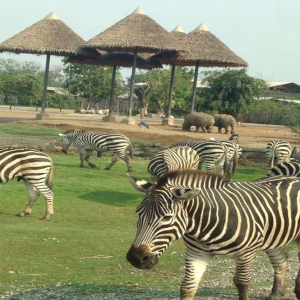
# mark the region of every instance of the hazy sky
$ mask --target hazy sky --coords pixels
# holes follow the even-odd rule
[[[300,0],[253,0],[249,1],[241,0],[180,0],[142,0],[138,1],[110,0],[112,1],[96,0],[1,0],[0,21],[0,43],[18,33],[46,16],[49,12],[53,12],[64,22],[85,40],[89,40],[115,23],[134,11],[138,7],[142,7],[147,15],[169,31],[180,25],[187,33],[195,29],[200,23],[204,22],[212,33],[216,36],[238,55],[249,63],[249,74],[267,81],[292,81],[300,85]],[[46,56],[1,54],[0,57],[37,61],[44,65]],[[61,59],[52,57],[52,64],[59,64]],[[124,74],[130,74],[128,69]]]

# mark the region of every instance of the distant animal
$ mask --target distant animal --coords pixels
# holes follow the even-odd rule
[[[139,127],[142,128],[142,132],[143,132],[145,128],[149,129],[149,125],[145,122],[144,121],[140,121],[138,124]]]
[[[53,171],[53,164],[51,158],[46,154],[38,150],[26,148],[2,148],[0,151],[0,183],[4,183],[16,179],[19,181],[23,180],[28,192],[30,200],[24,210],[16,215],[22,217],[30,215],[33,207],[40,194],[42,194],[46,202],[46,214],[40,219],[45,220],[49,220],[54,213],[53,210],[53,199],[54,195],[52,191],[53,180],[54,176]]]
[[[300,164],[295,162],[284,162],[274,166],[273,168],[268,171],[267,176],[293,176],[300,177]]]
[[[186,146],[190,147],[195,150],[198,154],[200,161],[199,168],[201,169],[204,163],[206,171],[210,171],[215,172],[215,166],[219,167],[218,168],[218,172],[223,175],[225,170],[225,176],[228,169],[227,164],[228,164],[227,157],[227,149],[226,145],[222,144],[221,142],[215,141],[184,141],[173,145],[173,147]]]
[[[184,122],[182,128],[183,130],[187,130],[190,131],[191,126],[195,126],[196,128],[196,132],[198,132],[200,127],[202,131],[202,133],[208,132],[209,134],[212,130],[212,126],[214,125],[214,120],[212,116],[208,114],[200,112],[193,112],[184,117]]]
[[[93,151],[97,151],[99,156],[99,152],[104,152],[109,151],[113,153],[113,157],[111,163],[104,169],[109,170],[117,161],[119,157],[127,163],[128,171],[132,172],[131,160],[133,157],[133,148],[130,141],[126,136],[119,134],[102,134],[84,131],[74,129],[76,130],[70,130],[64,133],[59,134],[62,138],[61,145],[62,143],[62,150],[66,155],[69,148],[72,144],[78,149],[80,156],[80,167],[84,167],[85,160],[91,168],[96,168],[96,165],[92,164],[89,159]],[[129,153],[130,157],[126,154],[126,148],[129,148]]]
[[[290,161],[291,152],[292,152],[291,146],[289,142],[282,140],[273,140],[269,142],[268,143],[266,149],[266,154],[268,159],[269,169],[273,168],[274,164],[274,160],[277,159],[277,164],[279,163],[286,162]]]
[[[218,127],[218,133],[221,133],[223,127],[225,130],[225,134],[228,134],[229,129],[227,128],[231,127],[231,129],[230,133],[232,134],[234,133],[234,129],[237,125],[236,119],[233,116],[225,114],[214,114],[213,116],[215,123],[214,121],[214,126]]]
[[[191,148],[184,146],[176,147],[161,151],[156,154],[150,161],[148,165],[148,169],[149,173],[153,175],[155,178],[159,178],[168,172],[179,169],[197,169],[199,164],[199,157],[197,152]]]
[[[257,251],[265,251],[274,269],[274,280],[271,294],[265,299],[276,300],[285,294],[285,277],[287,266],[287,256],[282,247],[295,240],[298,245],[298,253],[300,257],[300,201],[300,178],[284,176],[269,177],[249,182],[225,182],[219,175],[195,170],[178,170],[167,174],[159,179],[155,185],[140,179],[129,177],[129,181],[137,189],[147,193],[136,211],[138,215],[137,230],[134,240],[127,254],[127,260],[135,267],[141,269],[151,269],[158,263],[159,259],[172,243],[182,237],[186,245],[185,266],[185,275],[180,288],[180,300],[193,300],[206,268],[215,255],[227,255],[235,260],[236,268],[233,281],[237,288],[240,300],[249,300],[248,289],[251,278],[251,268],[254,256]],[[300,300],[300,274],[297,275],[295,289],[296,297]]]

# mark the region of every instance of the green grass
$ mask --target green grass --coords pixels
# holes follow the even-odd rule
[[[91,160],[99,166],[101,162],[101,169],[79,168],[79,158],[75,156],[52,155],[55,166],[55,200],[54,204],[55,214],[49,223],[38,219],[44,215],[45,205],[43,198],[39,198],[31,216],[24,218],[18,218],[14,215],[22,210],[27,202],[27,195],[24,185],[18,181],[0,185],[0,218],[1,222],[0,235],[1,246],[0,263],[0,295],[10,292],[30,290],[43,286],[72,286],[78,295],[85,295],[96,290],[104,292],[123,290],[130,291],[138,287],[177,292],[183,275],[184,255],[185,248],[182,240],[175,242],[161,259],[159,264],[152,270],[141,271],[130,266],[125,257],[128,250],[135,236],[136,224],[135,209],[143,198],[142,194],[134,190],[126,178],[126,166],[125,162],[119,162],[109,171],[102,170],[109,162],[108,156],[101,159],[95,157]],[[264,176],[267,171],[256,168],[239,167],[236,177],[246,181]],[[151,180],[146,171],[147,160],[135,159],[133,164],[134,168],[133,176]]]
[[[56,137],[61,130],[60,129],[55,127],[37,126],[30,126],[18,124],[6,123],[0,123],[0,131],[11,135],[20,135],[35,136]]]

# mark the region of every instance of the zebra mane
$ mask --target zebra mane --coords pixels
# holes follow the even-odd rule
[[[77,133],[81,133],[86,132],[84,130],[76,129],[72,129],[70,130],[66,130],[68,131],[64,132],[64,134]]]
[[[198,170],[176,170],[167,173],[157,180],[156,187],[161,187],[166,185],[166,184],[178,187],[189,188],[217,188],[223,186],[225,183],[222,176],[218,174],[210,172],[205,172]]]

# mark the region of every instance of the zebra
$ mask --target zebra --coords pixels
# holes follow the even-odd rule
[[[46,201],[46,214],[40,219],[45,220],[49,220],[54,213],[53,210],[53,199],[54,195],[52,191],[53,180],[54,176],[53,171],[53,164],[51,158],[46,154],[35,149],[23,148],[2,148],[0,151],[0,183],[5,183],[16,178],[18,181],[23,180],[29,194],[30,199],[27,205],[23,211],[17,214],[17,216],[22,217],[30,215],[33,207],[40,194],[42,194]]]
[[[102,152],[109,151],[113,152],[113,157],[111,163],[104,169],[110,170],[113,165],[118,161],[118,157],[125,161],[127,165],[129,173],[133,170],[131,164],[130,158],[133,159],[133,148],[130,141],[126,136],[119,134],[102,134],[73,129],[59,134],[62,138],[62,150],[66,155],[70,146],[73,144],[76,146],[79,151],[80,155],[80,160],[81,162],[80,167],[84,167],[85,160],[91,168],[97,168],[96,165],[92,164],[89,159],[93,151],[98,151],[98,157],[100,157]],[[124,152],[129,148],[129,153],[130,157]]]
[[[193,300],[207,265],[214,255],[227,255],[235,260],[236,266],[234,281],[237,288],[240,300],[248,300],[248,288],[251,277],[251,266],[254,254],[260,250],[265,251],[274,267],[274,280],[272,292],[267,299],[279,299],[284,293],[286,266],[286,255],[282,247],[294,240],[297,241],[300,257],[300,178],[282,176],[268,177],[248,182],[227,182],[218,174],[196,170],[176,170],[161,177],[154,186],[145,181],[128,176],[130,182],[137,189],[146,193],[145,198],[136,210],[138,214],[137,231],[136,237],[127,254],[127,260],[135,267],[148,270],[158,263],[158,259],[174,241],[182,237],[187,248],[185,261],[186,271],[180,290],[180,300]],[[295,290],[296,296],[300,300],[300,271],[299,269]]]
[[[269,170],[267,176],[291,176],[300,177],[300,164],[295,162],[284,162],[274,166],[273,168]]]
[[[277,163],[281,163],[286,161],[290,161],[291,152],[292,152],[291,146],[289,142],[282,140],[273,140],[269,142],[268,143],[266,149],[266,153],[268,160],[270,170],[272,167],[273,169],[275,157],[277,159]]]
[[[170,171],[178,169],[197,169],[199,164],[199,157],[196,151],[189,147],[183,146],[185,147],[176,147],[165,150],[159,152],[153,157],[148,165],[148,169],[149,173],[153,175],[156,178],[158,178]]]
[[[221,141],[221,143],[225,145],[227,148],[227,168],[226,177],[225,177],[227,181],[231,181],[233,176],[235,173],[238,162],[238,157],[239,159],[242,153],[242,149],[239,145],[238,141],[239,135],[237,134],[232,134],[228,141]]]
[[[219,173],[223,175],[224,169],[226,175],[227,169],[227,153],[228,151],[226,145],[222,144],[221,142],[209,140],[210,141],[186,141],[175,144],[173,147],[186,146],[190,147],[195,150],[198,154],[200,159],[200,163],[199,168],[201,168],[204,163],[206,171],[210,171],[215,172],[215,165],[218,165]]]

